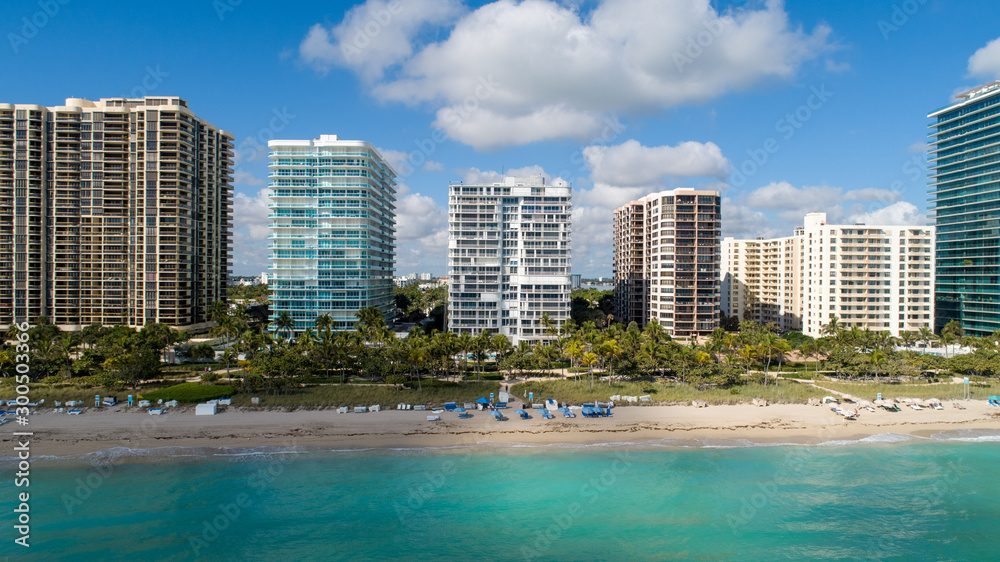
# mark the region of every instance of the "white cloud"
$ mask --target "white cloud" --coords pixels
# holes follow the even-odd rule
[[[724,197],[721,203],[722,223],[722,236],[727,237],[733,237],[743,239],[761,237],[777,237],[790,235],[792,231],[784,232],[772,226],[768,218],[763,212],[735,202],[729,197]]]
[[[843,221],[849,215],[865,213],[871,203],[889,204],[900,202],[901,195],[899,191],[877,188],[865,188],[845,191],[839,187],[823,186],[808,186],[796,187],[785,181],[769,183],[747,194],[742,203],[750,209],[768,211],[783,221],[787,230],[796,225],[800,225],[805,214],[812,212],[825,212],[830,221],[835,222]],[[845,211],[844,206],[848,202],[855,202],[850,209]],[[726,219],[724,215],[724,229]]]
[[[571,217],[573,230],[572,237],[572,271],[587,276],[609,276],[612,271],[612,212],[605,208],[584,205],[574,206]]]
[[[411,193],[407,185],[401,184],[397,186],[396,221],[396,236],[398,241],[411,241],[430,236],[443,228],[447,231],[447,210],[438,204],[430,197],[417,193]]]
[[[567,183],[563,178],[559,177],[554,178],[549,174],[539,165],[533,165],[520,168],[505,169],[503,173],[493,170],[481,170],[475,167],[457,170],[462,177],[463,183],[469,185],[489,185],[503,181],[503,177],[516,177],[539,176],[543,177],[547,185],[567,185]]]
[[[242,170],[237,170],[234,177],[234,182],[236,185],[255,186],[264,185],[266,182],[249,172]]]
[[[268,208],[270,189],[262,189],[253,194],[235,193],[233,203],[234,228],[233,233],[233,256],[234,274],[250,274],[268,271],[268,243],[269,227]]]
[[[329,29],[320,24],[313,25],[299,46],[301,60],[319,72],[325,73],[334,65],[352,69],[368,82],[380,79],[385,69],[410,57],[413,53],[413,38],[426,26],[447,24],[460,14],[463,9],[459,0],[370,0],[354,7],[347,11],[341,23]]]
[[[991,41],[981,48],[976,51],[968,60],[968,73],[970,77],[983,77],[989,79],[993,79],[1000,78],[1000,37]]]
[[[424,171],[441,172],[445,170],[444,165],[440,162],[428,160],[429,161],[425,162],[422,168]]]
[[[582,153],[591,172],[592,181],[621,186],[640,186],[661,185],[663,176],[699,176],[723,178],[730,172],[730,162],[722,154],[721,149],[712,142],[702,143],[691,141],[681,143],[674,147],[668,146],[647,147],[632,139],[615,146],[587,146]]]
[[[234,198],[234,204],[233,208],[235,223],[246,229],[251,240],[266,240],[269,233],[269,196],[272,190],[264,188],[253,195],[247,195],[243,193],[235,193]]]
[[[597,133],[609,115],[658,112],[678,105],[698,103],[769,80],[790,80],[804,61],[816,59],[831,49],[829,27],[821,24],[808,33],[790,22],[781,0],[770,0],[760,7],[718,12],[708,0],[599,0],[586,14],[551,0],[495,1],[462,15],[455,0],[435,7],[436,0],[420,0],[405,4],[424,7],[428,13],[408,9],[395,16],[361,53],[345,54],[361,25],[387,6],[384,0],[371,0],[351,10],[333,31],[314,25],[300,47],[301,59],[323,72],[333,65],[350,68],[372,87],[373,94],[381,100],[430,105],[438,110],[435,124],[452,138],[476,148],[489,149],[561,138],[584,139]],[[442,38],[418,44],[419,30],[434,28]]]
[[[861,223],[873,225],[908,225],[923,226],[929,224],[927,216],[921,213],[915,205],[906,201],[899,201],[891,205],[868,212],[851,215],[849,221],[853,223]]]

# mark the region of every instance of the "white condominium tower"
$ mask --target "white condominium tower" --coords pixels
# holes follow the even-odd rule
[[[60,107],[0,103],[0,327],[45,316],[61,329],[76,330],[90,324],[142,326],[153,321],[191,330],[208,329],[210,304],[225,299],[231,261],[233,135],[196,116],[182,97],[152,96],[143,98],[69,99]]]
[[[739,321],[752,321],[762,324],[773,324],[783,331],[801,330],[801,310],[800,291],[801,269],[800,265],[802,236],[797,235],[783,238],[739,240],[729,237],[722,241],[722,310],[728,316],[733,316]]]
[[[783,329],[795,329],[799,326],[806,335],[818,337],[823,335],[823,327],[835,316],[842,327],[887,331],[896,337],[906,331],[916,332],[925,327],[934,328],[934,226],[827,225],[825,213],[810,213],[805,216],[803,227],[797,228],[794,237],[770,240],[727,240],[723,266],[726,271],[728,298],[723,299],[725,314],[740,318],[775,323]],[[775,245],[784,249],[777,252],[760,252],[760,245]],[[797,247],[798,258],[787,253]]]
[[[541,321],[544,313],[557,328],[570,318],[570,287],[571,189],[568,185],[560,186],[545,185],[543,176],[528,177],[505,177],[502,182],[489,185],[452,184],[449,188],[449,287],[448,330],[458,333],[478,334],[486,330],[507,336],[515,345],[521,341],[551,339]]]
[[[314,326],[317,317],[329,313],[335,330],[351,329],[357,321],[356,313],[363,308],[376,307],[389,316],[394,310],[393,274],[395,250],[395,172],[372,145],[363,141],[339,139],[336,135],[323,135],[313,140],[269,140],[271,230],[270,321],[272,330],[277,330],[276,320],[285,311],[294,320],[292,331],[297,335]]]
[[[721,197],[718,191],[679,188],[648,195],[615,210],[613,227],[615,296],[614,307],[616,319],[626,323],[634,321],[643,326],[650,322],[658,322],[670,335],[687,337],[710,334],[719,325],[719,273],[721,228],[720,213]]]

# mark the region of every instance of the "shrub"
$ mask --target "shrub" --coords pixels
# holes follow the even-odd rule
[[[209,383],[218,381],[221,377],[220,373],[214,372],[210,372],[202,375],[200,381]]]
[[[188,382],[143,394],[143,399],[152,400],[177,400],[178,402],[195,403],[214,399],[230,397],[236,392],[234,387],[226,385],[205,385],[194,382]]]

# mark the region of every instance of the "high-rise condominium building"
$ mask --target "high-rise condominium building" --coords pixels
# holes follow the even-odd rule
[[[0,104],[0,326],[44,317],[64,329],[77,329],[90,324],[141,326],[154,321],[192,330],[207,327],[209,304],[225,299],[230,267],[233,136],[198,118],[180,97],[147,97],[140,99],[110,98],[93,101],[69,98],[64,106]]]
[[[341,140],[335,135],[323,135],[313,140],[270,140],[270,225],[271,273],[269,277],[271,330],[278,330],[277,321],[284,311],[294,320],[293,330],[297,335],[314,326],[317,317],[329,313],[335,330],[351,329],[357,321],[356,313],[364,308],[376,307],[389,317],[394,311],[394,283],[396,174],[374,146],[365,141]]]
[[[769,239],[738,240],[730,237],[723,240],[721,269],[722,273],[721,308],[726,315],[735,317],[738,321],[752,321],[762,324],[772,323],[783,331],[801,330],[800,272],[801,248],[802,235],[789,237]]]
[[[823,329],[835,316],[842,327],[887,331],[898,337],[904,331],[918,332],[922,327],[933,327],[934,311],[933,295],[934,227],[921,226],[827,225],[825,213],[809,213],[793,237],[767,240],[725,240],[723,266],[726,276],[723,313],[764,323],[773,322],[784,330],[801,329],[807,336],[824,336]]]
[[[936,282],[937,332],[950,320],[959,320],[967,334],[979,336],[989,335],[1000,328],[1000,215],[1000,111],[1000,80],[959,95],[961,101],[932,113],[928,117],[934,119],[931,127],[929,184],[937,234]]]
[[[615,210],[613,226],[614,306],[616,319],[626,323],[634,321],[643,326],[650,322],[657,322],[672,336],[696,336],[709,334],[719,326],[721,211],[720,192],[685,188],[646,195]]]
[[[570,295],[571,187],[545,185],[543,176],[529,177],[505,177],[502,182],[489,185],[450,185],[449,190],[449,285],[448,330],[458,333],[478,334],[484,331],[507,336],[515,345],[520,341],[552,339],[541,320],[544,313],[556,328],[570,318]]]

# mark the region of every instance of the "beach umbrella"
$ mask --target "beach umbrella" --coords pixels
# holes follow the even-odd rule
[[[570,411],[568,407],[561,407],[556,410],[562,413],[565,413]]]
[[[465,408],[461,407],[455,407],[454,410],[455,411],[460,413],[468,411]]]
[[[997,396],[989,396],[988,399],[991,400],[1000,400]]]
[[[519,409],[514,411],[514,413],[518,415],[526,415],[527,413],[526,411],[522,409]]]
[[[488,404],[489,402],[489,400],[484,397],[481,397],[475,400],[476,403],[484,404]]]

